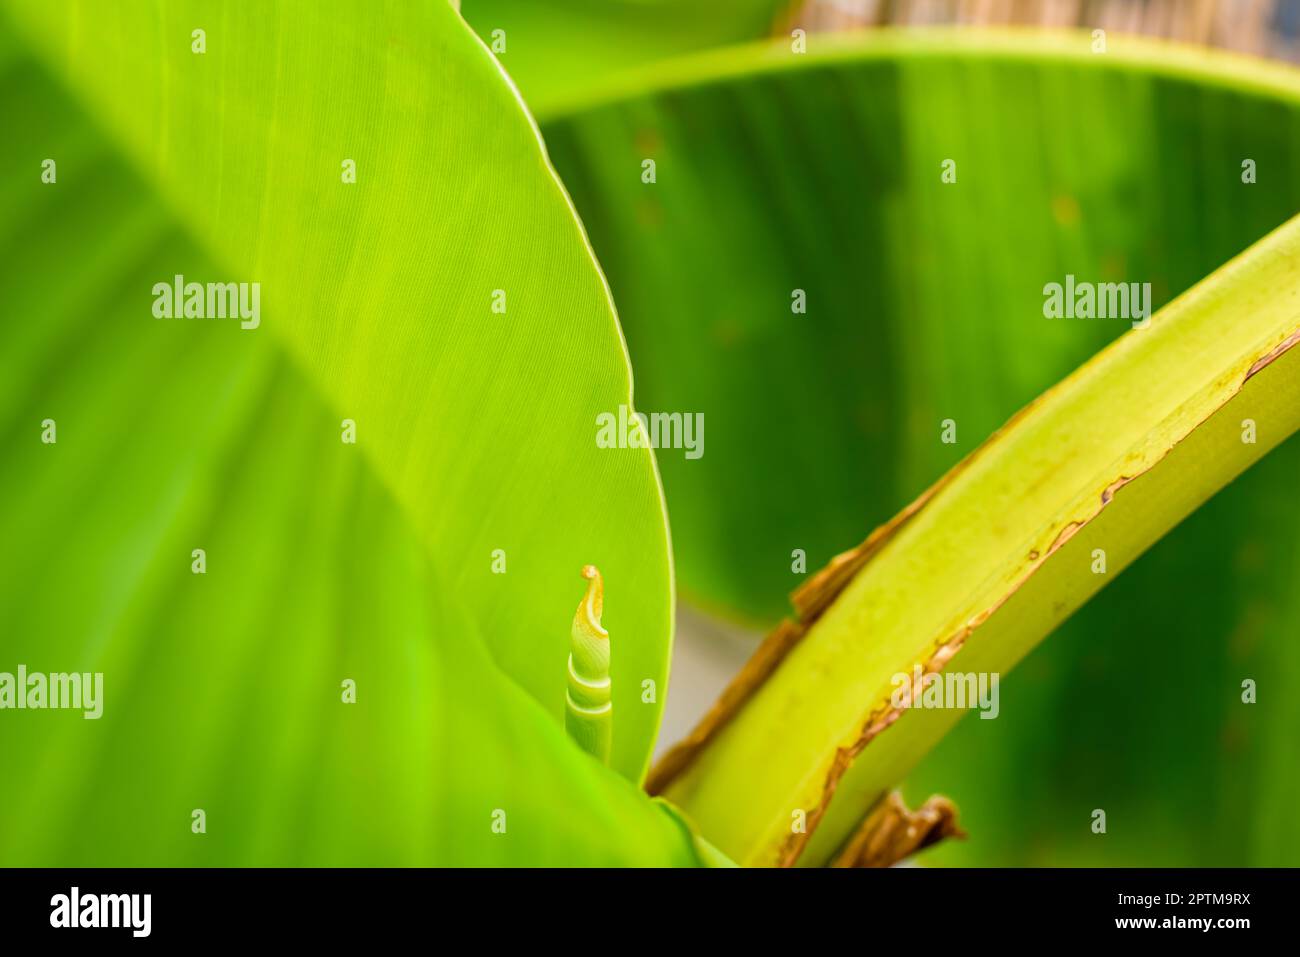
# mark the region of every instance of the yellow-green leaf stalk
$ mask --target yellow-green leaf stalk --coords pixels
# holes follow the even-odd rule
[[[606,765],[609,760],[612,737],[612,715],[609,635],[600,622],[603,612],[603,582],[597,567],[588,564],[582,570],[582,576],[588,580],[587,591],[575,614],[571,632],[571,648],[568,664],[568,686],[566,696],[566,727],[571,737],[586,751]]]
[[[1193,510],[1300,427],[1300,219],[1298,215],[1157,312],[1146,327],[1132,329],[1027,407],[857,549],[839,557],[798,595],[800,620],[779,627],[706,719],[653,788],[680,808],[719,850],[741,865],[819,865],[834,859],[863,819],[957,721],[964,708],[920,709],[895,697],[897,675],[922,671],[996,675],[1007,672],[1068,616]]]

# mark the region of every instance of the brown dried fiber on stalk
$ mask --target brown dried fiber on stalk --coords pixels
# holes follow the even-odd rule
[[[909,811],[899,791],[893,791],[869,814],[858,831],[834,860],[831,866],[839,868],[871,868],[888,867],[923,849],[947,838],[965,838],[966,834],[958,824],[956,806],[948,798],[937,795],[931,797],[915,811]]]
[[[1126,334],[1014,416],[1004,427],[858,548],[838,557],[794,595],[796,617],[777,628],[693,733],[655,768],[648,785],[684,806],[721,850],[743,864],[792,866],[818,834],[814,863],[829,861],[859,827],[862,808],[876,806],[946,726],[939,718],[912,722],[913,734],[891,736],[881,761],[857,766],[854,759],[909,709],[887,691],[891,669],[941,672],[977,631],[986,638],[970,660],[981,671],[1006,671],[1106,582],[1084,559],[1099,546],[1115,575],[1184,517],[1300,425],[1300,270],[1296,269],[1299,218],[1279,228],[1160,311],[1146,328]],[[1243,440],[1242,422],[1268,421],[1258,440]],[[851,797],[832,808],[832,797],[846,790]],[[885,840],[872,829],[861,840]],[[792,812],[805,827],[790,826]]]
[[[766,638],[687,737],[673,746],[652,768],[645,781],[646,790],[653,795],[661,794],[763,683],[855,576],[890,539],[992,442],[1036,407],[1036,399],[1018,412],[1001,428],[890,520],[872,531],[864,541],[854,548],[839,554],[790,595],[795,617],[784,619]]]

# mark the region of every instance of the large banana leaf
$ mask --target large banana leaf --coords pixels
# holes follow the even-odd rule
[[[594,417],[630,400],[629,371],[602,277],[527,117],[492,58],[447,4],[13,3],[0,16],[0,91],[7,134],[0,141],[3,430],[0,670],[104,672],[103,714],[7,710],[0,721],[0,864],[338,863],[692,863],[695,854],[683,827],[635,788],[653,745],[667,664],[673,594],[662,503],[650,452],[598,450]],[[566,739],[562,725],[568,631],[588,561],[605,572],[616,706],[613,770],[602,768]],[[262,324],[153,318],[151,288],[179,273],[194,281],[261,282]],[[343,418],[356,421],[356,445],[341,442]],[[192,574],[193,549],[206,550],[206,574]],[[57,160],[57,181],[42,183],[43,159]],[[192,52],[192,30],[206,29],[206,53]],[[43,444],[44,419],[56,420],[57,442]],[[356,160],[356,183],[342,180],[343,160]],[[194,809],[206,812],[206,834],[192,831]],[[496,289],[506,292],[506,313],[491,310]],[[343,703],[344,681],[355,681],[356,704]],[[494,574],[493,550],[504,550],[505,574]]]
[[[810,572],[894,513],[1033,397],[1122,331],[1128,323],[1043,319],[1043,284],[1065,278],[1151,281],[1157,307],[1286,219],[1300,206],[1298,84],[1291,71],[1112,40],[1108,54],[1092,55],[1086,38],[940,35],[882,35],[792,56],[786,44],[724,51],[608,83],[584,106],[545,125],[548,146],[583,216],[623,314],[645,407],[703,411],[711,428],[703,460],[662,455],[682,588],[695,602],[765,623],[776,619],[795,584],[792,550],[803,549]],[[947,852],[953,860],[1000,862],[1138,861],[1177,864],[1296,860],[1300,836],[1281,814],[1300,784],[1286,750],[1300,674],[1283,638],[1296,625],[1294,477],[1300,454],[1293,442],[1119,580],[1004,686],[1016,710],[996,721],[969,720],[925,768],[924,783],[967,804],[972,842]],[[1241,680],[1267,673],[1271,699],[1249,708],[1239,702]],[[1101,841],[1089,831],[1090,810],[1101,805],[1122,823]],[[807,315],[790,312],[793,289],[806,290]],[[642,158],[657,160],[655,184],[639,179]],[[942,420],[956,420],[956,444],[940,442]],[[941,182],[943,160],[956,160],[957,183]],[[1244,160],[1254,161],[1257,182],[1242,182]]]

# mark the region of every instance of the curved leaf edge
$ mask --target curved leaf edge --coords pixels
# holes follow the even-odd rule
[[[1095,68],[1100,65],[1141,74],[1213,82],[1229,90],[1282,97],[1300,102],[1300,72],[1286,65],[1229,52],[1170,41],[1116,34],[1108,38],[1106,53],[1092,53],[1090,34],[1081,30],[891,26],[873,30],[811,35],[806,53],[794,54],[787,39],[758,41],[710,50],[634,68],[611,77],[601,87],[534,110],[543,128],[551,122],[620,102],[745,79],[853,63],[908,58],[989,58],[1022,63],[1071,62]]]
[[[178,231],[214,265],[225,268],[236,264],[198,226],[149,163],[144,163],[114,124],[95,120],[95,103],[58,67],[58,53],[34,36],[30,24],[0,2],[0,22],[8,21],[23,47],[58,86],[80,105],[91,123],[115,146],[115,155],[146,185]],[[480,57],[486,59],[502,81],[529,128],[538,148],[538,157],[549,178],[550,186],[565,205],[602,287],[614,333],[620,345],[628,409],[635,409],[633,372],[627,344],[608,283],[574,203],[549,156],[540,127],[509,74],[462,15],[456,2],[448,4],[461,32],[470,37]],[[665,538],[668,593],[668,630],[663,668],[665,687],[657,700],[664,701],[667,675],[671,674],[671,653],[676,617],[676,579],[668,511],[655,450],[648,448],[641,450],[648,458],[658,496],[658,505]],[[324,406],[342,415],[343,407],[332,394],[329,381],[306,364],[283,332],[273,332],[283,355]],[[393,469],[387,468],[367,446],[359,450],[373,474],[399,509],[409,516],[409,506],[399,492]],[[655,740],[645,743],[641,768],[632,782],[639,785],[649,771]],[[515,676],[498,667],[499,672],[524,693],[528,692]],[[430,545],[418,534],[422,550],[430,558]],[[559,622],[556,629],[563,632],[567,623]],[[657,718],[662,721],[662,705]]]

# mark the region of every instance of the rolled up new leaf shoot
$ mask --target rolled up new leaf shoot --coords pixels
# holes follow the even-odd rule
[[[587,591],[575,614],[571,634],[571,650],[569,655],[566,724],[569,735],[585,750],[602,763],[609,763],[612,735],[612,717],[609,634],[601,625],[603,610],[603,581],[596,566],[588,565],[582,569],[582,576],[588,580]]]

